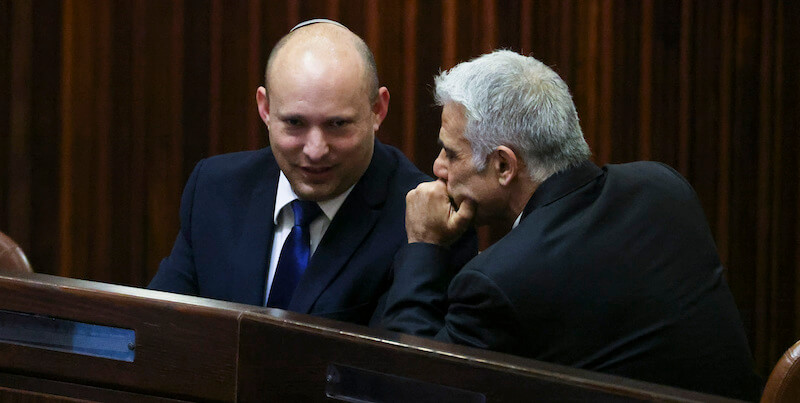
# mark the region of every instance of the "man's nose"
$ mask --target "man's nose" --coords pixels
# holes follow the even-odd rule
[[[303,151],[308,158],[313,161],[322,159],[329,151],[329,147],[325,138],[325,134],[321,129],[314,127],[309,130]]]
[[[442,149],[434,162],[433,167],[433,172],[435,176],[443,180],[447,181],[447,168],[445,160],[445,154],[443,149]]]

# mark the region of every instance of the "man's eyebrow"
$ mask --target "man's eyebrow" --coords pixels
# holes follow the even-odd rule
[[[357,118],[355,116],[347,115],[335,115],[337,116],[333,116],[326,118],[326,121],[335,121],[339,120],[346,121],[353,121]]]
[[[448,156],[453,155],[453,156],[456,155],[456,152],[452,149],[444,145],[444,144],[441,139],[437,139],[437,142],[439,145],[445,152]]]
[[[292,113],[284,114],[280,114],[280,112],[277,116],[277,119],[285,122],[290,121],[307,122],[306,117],[305,117],[301,114]]]

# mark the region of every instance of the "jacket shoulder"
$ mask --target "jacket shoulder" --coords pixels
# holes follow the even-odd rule
[[[639,161],[622,164],[609,164],[603,168],[608,171],[606,186],[610,190],[616,191],[622,189],[633,194],[641,194],[683,200],[696,200],[697,196],[691,184],[678,172],[667,164],[651,161]]]
[[[202,160],[196,165],[192,174],[197,180],[197,185],[203,187],[207,185],[217,185],[225,187],[243,183],[252,183],[260,181],[273,170],[277,175],[278,169],[273,154],[269,148],[250,151],[243,151],[212,156]]]

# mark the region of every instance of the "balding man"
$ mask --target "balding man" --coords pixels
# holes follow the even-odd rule
[[[380,143],[374,136],[387,114],[390,96],[386,87],[379,87],[374,57],[363,40],[339,24],[328,20],[302,24],[280,40],[268,57],[264,87],[257,88],[256,97],[259,115],[267,127],[271,148],[216,156],[198,162],[188,182],[181,201],[181,228],[171,255],[163,260],[149,288],[255,305],[263,305],[363,324],[375,323],[379,318],[383,297],[391,282],[390,265],[396,250],[407,241],[404,225],[405,193],[427,178],[395,148]],[[459,251],[472,254],[476,248],[474,233]]]

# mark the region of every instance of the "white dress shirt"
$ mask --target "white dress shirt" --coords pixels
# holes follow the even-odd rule
[[[521,221],[522,216],[524,212],[524,209],[518,216],[512,226],[512,229],[516,228],[520,223]]]
[[[298,199],[284,173],[280,172],[276,195],[273,218],[275,226],[272,245],[272,249],[266,286],[265,305],[268,298],[282,248],[294,224],[294,214],[290,204],[294,200]],[[355,185],[353,185],[340,195],[332,199],[318,203],[322,213],[309,225],[310,235],[310,256],[312,256],[334,217]]]

